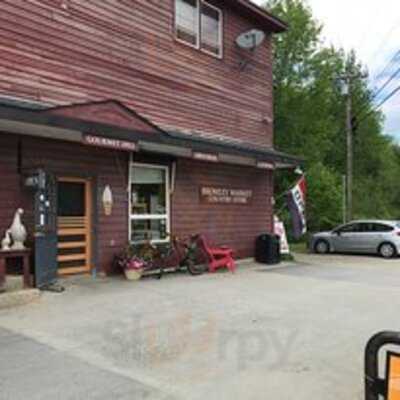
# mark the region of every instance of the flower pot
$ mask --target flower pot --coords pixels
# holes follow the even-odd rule
[[[135,281],[140,279],[142,275],[142,271],[140,270],[129,270],[127,269],[123,272],[125,272],[125,276],[127,280]]]

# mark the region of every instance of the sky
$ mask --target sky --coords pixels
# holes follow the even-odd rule
[[[384,69],[400,49],[400,0],[381,0],[377,1],[369,0],[307,0],[313,11],[314,15],[323,25],[323,39],[325,43],[341,47],[348,51],[354,48],[358,57],[369,71],[369,80],[371,88],[374,89],[382,87],[400,66],[400,54],[395,58],[396,62],[392,63],[385,72]],[[385,125],[385,133],[393,137],[400,143],[400,91],[392,99],[386,102],[382,108],[386,118]],[[400,73],[376,98],[376,105],[400,85]],[[260,5],[264,4],[265,0],[251,0]]]

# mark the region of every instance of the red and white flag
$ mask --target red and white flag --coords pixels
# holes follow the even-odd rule
[[[294,188],[289,191],[288,196],[288,204],[289,208],[292,218],[293,230],[293,234],[296,239],[300,238],[303,234],[307,232],[306,209],[306,180],[304,174]]]

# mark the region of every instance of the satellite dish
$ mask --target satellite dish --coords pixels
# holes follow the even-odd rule
[[[259,46],[263,43],[266,37],[265,33],[263,31],[256,29],[252,29],[239,35],[236,40],[236,43],[240,48],[253,51]]]

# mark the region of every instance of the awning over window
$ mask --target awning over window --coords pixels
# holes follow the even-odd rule
[[[165,154],[180,157],[187,157],[210,162],[219,162],[252,166],[265,169],[286,168],[293,168],[302,163],[302,159],[265,147],[257,146],[246,143],[225,138],[207,138],[185,132],[172,128],[162,129],[133,110],[114,100],[110,100],[57,107],[48,107],[24,102],[5,100],[0,100],[0,131],[63,140],[79,142],[89,145],[112,148],[123,151],[141,151]]]

